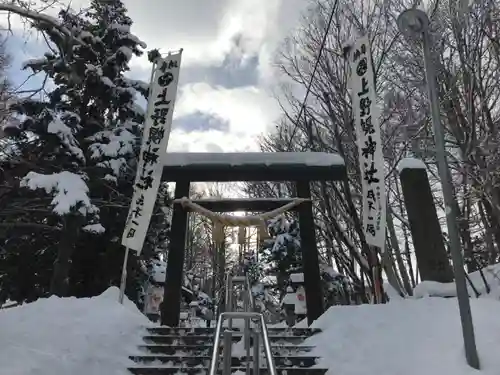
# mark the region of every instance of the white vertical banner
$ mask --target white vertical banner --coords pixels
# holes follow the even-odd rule
[[[142,141],[133,196],[125,229],[122,238],[122,245],[140,253],[147,233],[162,175],[163,166],[162,162],[163,156],[166,151],[171,131],[172,119],[177,90],[181,59],[182,50],[174,54],[169,55],[156,61],[153,70]]]
[[[386,199],[384,177],[384,162],[380,130],[380,112],[377,101],[372,61],[368,36],[366,35],[356,40],[349,54],[349,60],[351,73],[352,105],[356,130],[363,197],[362,201],[363,211],[363,227],[367,243],[384,251],[385,247],[386,217]]]

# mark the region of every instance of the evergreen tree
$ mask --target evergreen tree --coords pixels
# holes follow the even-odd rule
[[[244,262],[244,269],[247,276],[249,280],[250,285],[253,286],[261,282],[264,275],[264,272],[262,264],[253,253],[249,253],[245,255],[243,262]]]
[[[300,236],[298,222],[295,220],[288,221],[283,215],[269,221],[268,228],[271,238],[264,241],[261,251],[261,261],[265,264],[269,274],[275,276],[277,281],[277,291],[281,298],[286,290],[289,276],[297,267],[301,267],[302,261],[300,246]]]
[[[141,256],[139,272],[135,275],[135,279],[139,287],[137,304],[142,310],[145,294],[151,284],[156,285],[164,284],[166,273],[167,248],[169,243],[171,212],[171,201],[167,183],[162,183],[159,187],[156,210],[151,220],[150,227]]]
[[[348,305],[354,302],[356,297],[355,294],[355,287],[348,277],[337,272],[330,267],[324,264],[320,264],[320,268],[323,292],[325,308],[328,308],[333,305]]]
[[[23,119],[15,134],[18,142],[18,157],[10,165],[13,185],[26,188],[20,191],[12,188],[10,201],[12,226],[2,234],[5,239],[4,253],[11,258],[7,264],[13,265],[22,261],[13,259],[24,251],[37,262],[42,258],[56,259],[53,269],[39,269],[38,274],[52,272],[50,292],[59,295],[71,294],[79,296],[94,295],[111,285],[119,284],[123,251],[120,242],[132,193],[144,111],[135,101],[138,94],[147,97],[148,87],[142,82],[131,80],[124,75],[133,56],[140,56],[146,45],[129,31],[132,23],[121,0],[102,1],[94,0],[83,16],[66,9],[59,13],[60,24],[70,30],[73,38],[69,40],[55,28],[49,29],[44,25],[39,25],[46,33],[54,48],[43,57],[26,62],[23,68],[45,73],[54,85],[43,100],[24,98],[15,105],[15,109]],[[132,255],[129,266],[129,280],[134,280],[141,272],[138,259]],[[33,298],[47,293],[46,276],[31,282],[33,291],[38,283],[43,291],[34,292]],[[28,270],[23,270],[22,274],[2,279],[0,287],[26,276]],[[16,235],[27,239],[20,247],[14,247]],[[130,285],[137,292],[141,285]]]
[[[262,255],[261,260],[265,265],[267,273],[275,277],[277,281],[275,292],[281,302],[286,294],[287,287],[290,285],[290,275],[294,273],[303,273],[300,233],[300,229],[297,220],[288,220],[284,215],[269,221],[268,228],[271,238],[266,240],[261,250]],[[327,308],[335,304],[350,304],[354,297],[354,288],[349,278],[337,272],[320,260],[320,269],[321,283],[320,287],[322,288],[325,307]],[[266,291],[270,288],[259,287],[259,290]]]

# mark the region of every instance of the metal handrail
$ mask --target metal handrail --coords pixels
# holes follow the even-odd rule
[[[225,295],[224,306],[225,310],[230,309],[232,309],[232,277],[231,273],[229,274],[228,274],[226,278],[225,289]]]
[[[244,289],[246,289],[248,301],[245,305],[245,309],[251,309],[252,311],[237,312],[231,311],[226,311],[219,315],[218,321],[215,333],[214,344],[211,361],[209,375],[215,375],[220,357],[219,350],[220,338],[224,320],[229,319],[229,328],[231,331],[232,325],[232,319],[245,318],[245,326],[244,337],[247,356],[247,375],[249,374],[249,363],[248,361],[250,349],[250,321],[253,319],[258,319],[260,324],[264,344],[264,348],[268,367],[269,375],[277,375],[276,369],[272,353],[268,330],[264,318],[263,314],[253,311],[255,308],[255,303],[247,274],[244,277]],[[233,277],[228,275],[226,282],[225,304],[226,308],[233,309],[232,296]],[[258,375],[258,359],[259,355],[258,346],[258,337],[256,335],[254,345],[254,375]],[[228,331],[229,336],[227,343],[229,347],[224,346],[225,356],[231,356],[231,349],[232,341],[230,338],[231,333]],[[224,375],[230,374],[231,361],[225,358],[223,371]],[[225,342],[226,340],[226,331],[225,333]]]
[[[264,343],[264,348],[266,356],[269,374],[272,375],[277,375],[277,373],[272,353],[267,326],[265,322],[263,314],[255,312],[224,312],[219,316],[217,326],[215,333],[214,346],[212,354],[209,375],[216,375],[217,367],[220,357],[218,348],[220,344],[220,337],[224,320],[228,318],[259,319]]]
[[[247,289],[248,295],[247,294],[249,304],[250,304],[251,311],[255,311],[255,302],[251,287],[249,279],[247,275],[245,275],[245,288]]]

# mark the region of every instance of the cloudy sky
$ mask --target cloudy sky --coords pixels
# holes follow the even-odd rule
[[[173,131],[168,151],[210,152],[227,151],[248,151],[257,150],[256,137],[274,124],[280,113],[272,93],[278,78],[272,63],[276,50],[288,34],[299,25],[300,15],[308,4],[306,0],[123,0],[135,25],[131,31],[147,43],[148,49],[159,48],[161,52],[184,48],[178,97],[174,115]],[[19,71],[23,60],[40,56],[44,50],[44,42],[27,35],[20,23],[14,20],[15,31],[8,43],[13,59],[10,73],[15,85],[20,85],[28,75]],[[146,58],[132,60],[130,76],[148,81],[151,67]],[[78,8],[87,4],[87,0],[72,0],[73,7]],[[28,87],[38,84],[36,79],[30,82]]]

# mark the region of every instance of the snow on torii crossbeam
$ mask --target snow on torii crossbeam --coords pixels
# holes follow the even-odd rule
[[[182,180],[188,180],[193,182],[220,181],[283,181],[306,180],[310,181],[331,180],[341,180],[345,175],[345,166],[343,158],[336,154],[320,152],[256,152],[234,153],[176,153],[165,153],[162,160],[163,164],[163,180],[169,181]]]

